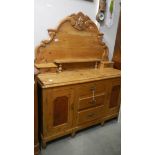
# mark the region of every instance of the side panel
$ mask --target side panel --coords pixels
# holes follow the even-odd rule
[[[106,113],[107,113],[106,116],[115,115],[113,114],[118,114],[119,112],[120,104],[121,84],[121,79],[119,78],[115,78],[113,79],[109,79],[108,84],[108,93],[109,91],[108,95],[109,94],[107,99],[108,101]]]

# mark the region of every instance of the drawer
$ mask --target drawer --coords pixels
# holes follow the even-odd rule
[[[80,98],[79,101],[78,106],[78,110],[82,110],[87,108],[94,107],[102,105],[106,104],[105,103],[105,93],[100,94],[96,95],[95,95],[93,100],[93,97],[88,97]]]
[[[78,125],[81,124],[83,124],[83,123],[91,121],[104,116],[105,112],[105,107],[104,106],[101,106],[93,108],[86,110],[84,110],[80,112],[78,112],[78,121],[77,119],[78,123],[77,121]]]
[[[94,94],[96,94],[106,91],[106,80],[103,81],[98,81],[87,83],[82,84],[78,87],[79,89],[79,97],[84,96],[92,96],[94,90]]]

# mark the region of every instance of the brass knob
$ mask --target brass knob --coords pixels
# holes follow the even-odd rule
[[[92,117],[96,114],[93,113],[91,114],[89,114],[88,117]]]
[[[96,99],[91,100],[93,101],[89,101],[90,104],[96,104]]]

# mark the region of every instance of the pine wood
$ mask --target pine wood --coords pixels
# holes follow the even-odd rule
[[[64,19],[55,30],[51,29],[48,30],[49,35],[49,39],[47,40],[42,41],[40,45],[36,47],[35,52],[35,65],[43,63],[52,63],[56,61],[54,60],[64,60],[68,59],[72,60],[76,60],[75,62],[86,59],[92,59],[90,60],[96,59],[97,61],[100,60],[107,60],[108,62],[108,48],[104,42],[102,42],[102,40],[103,34],[99,32],[98,28],[97,27],[93,21],[87,16],[80,12],[77,14],[73,14]]]
[[[51,68],[52,67],[53,68],[58,67],[53,63],[42,63],[38,64],[35,64],[35,67],[40,69],[41,68]]]
[[[94,101],[92,96],[79,98],[78,109],[79,110],[83,110],[88,108],[95,107],[101,105],[103,105],[105,101],[106,97],[105,99],[105,93],[100,93],[102,94],[95,95],[95,99]]]
[[[116,70],[118,69],[109,68],[105,68],[101,70],[99,69],[93,69],[81,70],[67,71],[60,73],[62,74],[55,73],[39,74],[38,77],[40,80],[41,84],[43,88],[53,87],[71,84],[81,83],[86,82],[97,80],[104,79],[106,79],[110,77],[116,77],[120,76],[120,71]]]
[[[78,126],[80,124],[85,124],[83,123],[89,122],[93,120],[97,119],[104,116],[105,110],[104,106],[96,106],[98,107],[87,109],[88,110],[84,110],[80,112],[78,112],[78,116],[77,120],[78,118],[77,122]]]
[[[113,68],[113,62],[110,62],[108,56],[108,49],[105,43],[102,42],[102,36],[104,35],[99,32],[95,24],[89,17],[80,12],[77,14],[73,14],[62,21],[59,25],[56,30],[48,30],[50,38],[42,42],[36,49],[35,66],[39,68],[41,72],[37,77],[37,81],[39,86],[40,112],[41,131],[42,147],[46,148],[46,143],[59,137],[69,134],[74,136],[77,131],[82,129],[99,123],[103,125],[105,121],[118,116],[120,103],[120,80],[121,74],[119,70]],[[54,68],[56,70],[49,70]],[[46,69],[46,72],[42,71]]]
[[[35,64],[35,66],[39,71],[41,73],[52,72],[56,72],[57,68],[57,65],[53,63],[42,63],[38,64]]]
[[[80,62],[78,63],[83,62],[99,62],[102,60],[100,59],[94,59],[96,58],[92,59],[93,58],[88,58],[86,59],[58,59],[54,60],[54,62],[59,64],[60,62],[60,64],[65,63],[75,63]]]
[[[112,80],[108,81],[107,85],[108,83],[108,91],[110,92],[108,96],[108,102],[107,107],[108,105],[106,112],[107,110],[107,115],[112,115],[118,113],[120,108],[120,103],[121,93],[120,88],[121,90],[121,79],[119,78],[113,78],[115,79],[110,79]]]

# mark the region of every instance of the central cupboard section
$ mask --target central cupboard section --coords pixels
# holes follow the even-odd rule
[[[63,133],[69,131],[75,127],[79,127],[77,126],[80,125],[91,122],[93,120],[104,117],[105,113],[105,108],[107,101],[107,89],[106,80],[100,80],[102,81],[89,82],[82,84],[65,86],[53,87],[45,89],[44,88],[44,93],[46,93],[46,95],[42,95],[46,98],[42,101],[46,103],[42,105],[44,110],[44,116],[45,116],[43,121],[44,123],[44,129],[42,130],[48,131],[44,134],[48,136],[53,136],[57,134]]]

